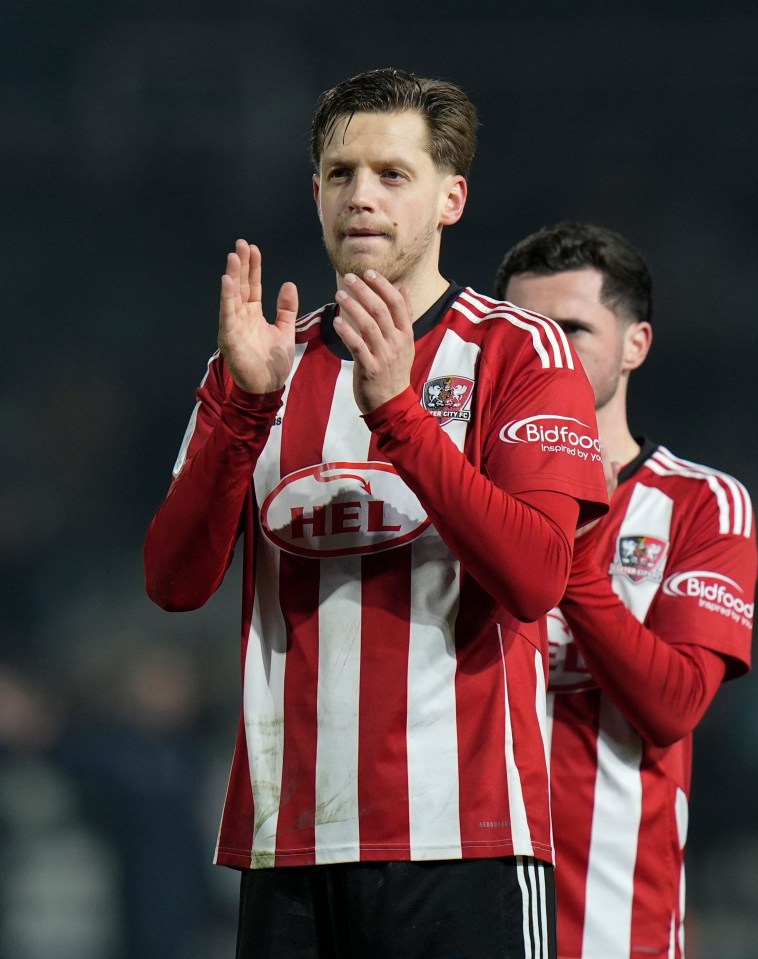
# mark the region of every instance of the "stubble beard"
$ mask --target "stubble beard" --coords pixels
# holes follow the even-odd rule
[[[427,254],[436,234],[436,222],[429,221],[405,248],[399,250],[394,246],[397,236],[396,230],[386,229],[385,233],[390,249],[384,254],[367,250],[365,254],[357,253],[343,253],[340,248],[341,232],[329,240],[324,234],[323,240],[326,251],[332,265],[339,276],[351,273],[361,276],[369,269],[375,270],[396,287],[409,280],[418,265]]]
[[[595,407],[596,413],[603,409],[616,397],[619,387],[621,376],[620,372],[615,372],[604,379],[602,383],[598,385],[595,394]]]

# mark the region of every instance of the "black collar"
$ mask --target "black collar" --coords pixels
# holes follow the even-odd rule
[[[635,458],[624,466],[620,472],[618,478],[620,484],[631,478],[644,464],[658,447],[659,445],[644,437],[635,437],[636,442],[640,445],[640,451]]]

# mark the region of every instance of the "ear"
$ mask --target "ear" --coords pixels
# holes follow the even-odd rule
[[[651,324],[645,321],[631,323],[625,332],[622,365],[622,371],[631,371],[640,367],[646,358],[652,343],[652,329]]]
[[[320,204],[320,180],[318,174],[313,174],[312,180],[313,188],[313,195],[317,208],[319,219],[322,219]]]
[[[467,198],[467,180],[461,175],[451,175],[445,178],[443,189],[443,202],[439,221],[441,226],[447,226],[455,223],[461,218]]]

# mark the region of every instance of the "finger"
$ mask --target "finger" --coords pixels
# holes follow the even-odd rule
[[[374,355],[379,355],[387,342],[387,335],[391,334],[392,326],[389,317],[385,318],[386,335],[376,320],[367,310],[360,301],[344,290],[337,290],[336,299],[339,306],[339,317],[366,346]]]
[[[235,244],[235,253],[239,260],[239,291],[242,302],[247,302],[249,297],[249,260],[250,258],[249,245],[245,239],[238,239]]]
[[[389,312],[390,317],[396,329],[407,331],[412,325],[412,315],[409,290],[405,285],[399,289],[392,284],[381,274],[373,270],[367,270],[363,278],[365,283],[381,300]]]
[[[232,293],[236,296],[239,296],[240,290],[240,285],[241,263],[237,252],[227,254],[226,269],[226,277],[229,282],[226,284],[228,294]]]
[[[347,274],[344,278],[347,289],[339,290],[336,295],[340,310],[340,314],[367,346],[370,353],[376,357],[384,355],[397,331],[387,307],[383,300],[376,294],[359,278],[352,274]]]
[[[222,332],[226,332],[236,319],[238,312],[240,302],[239,298],[238,285],[233,276],[227,273],[222,276],[221,285],[219,315],[219,327]]]
[[[362,320],[368,333],[371,325],[367,318],[373,321],[381,332],[382,336],[387,339],[396,329],[389,302],[402,301],[402,297],[394,287],[373,271],[369,271],[373,276],[373,282],[371,286],[366,280],[351,273],[346,274],[343,279],[346,291],[354,301],[360,305],[366,316],[349,304],[353,314],[358,321]]]
[[[255,245],[248,245],[249,261],[248,277],[249,295],[249,301],[262,302],[262,255],[260,249]]]
[[[407,286],[404,285],[399,288],[399,291],[404,300],[407,317],[411,327],[413,324],[413,311],[411,299],[410,290]]]
[[[227,255],[226,266],[226,273],[235,283],[238,287],[239,283],[241,270],[241,262],[240,257],[237,252],[232,252]]]
[[[335,317],[333,322],[335,331],[347,348],[356,364],[362,367],[366,368],[371,361],[372,357],[370,350],[360,333],[356,331],[345,317],[339,315]]]
[[[285,282],[280,289],[277,299],[277,312],[275,324],[280,329],[287,329],[291,328],[294,334],[295,322],[297,318],[298,302],[298,294],[296,285],[291,282]]]

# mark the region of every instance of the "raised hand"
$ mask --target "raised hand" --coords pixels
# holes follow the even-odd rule
[[[298,305],[297,288],[293,282],[285,282],[280,289],[277,300],[277,316],[274,324],[268,323],[262,312],[261,254],[259,248],[241,239],[236,242],[235,252],[228,254],[226,271],[221,282],[218,345],[235,383],[245,391],[258,394],[276,391],[283,386],[292,367],[295,344],[295,323]]]
[[[410,299],[406,288],[396,289],[385,277],[373,270],[368,270],[362,279],[349,273],[342,278],[346,289],[337,292],[340,314],[335,320],[335,330],[350,351],[354,361],[353,387],[356,401],[362,413],[369,412],[406,389],[410,383],[410,375],[415,352]]]

